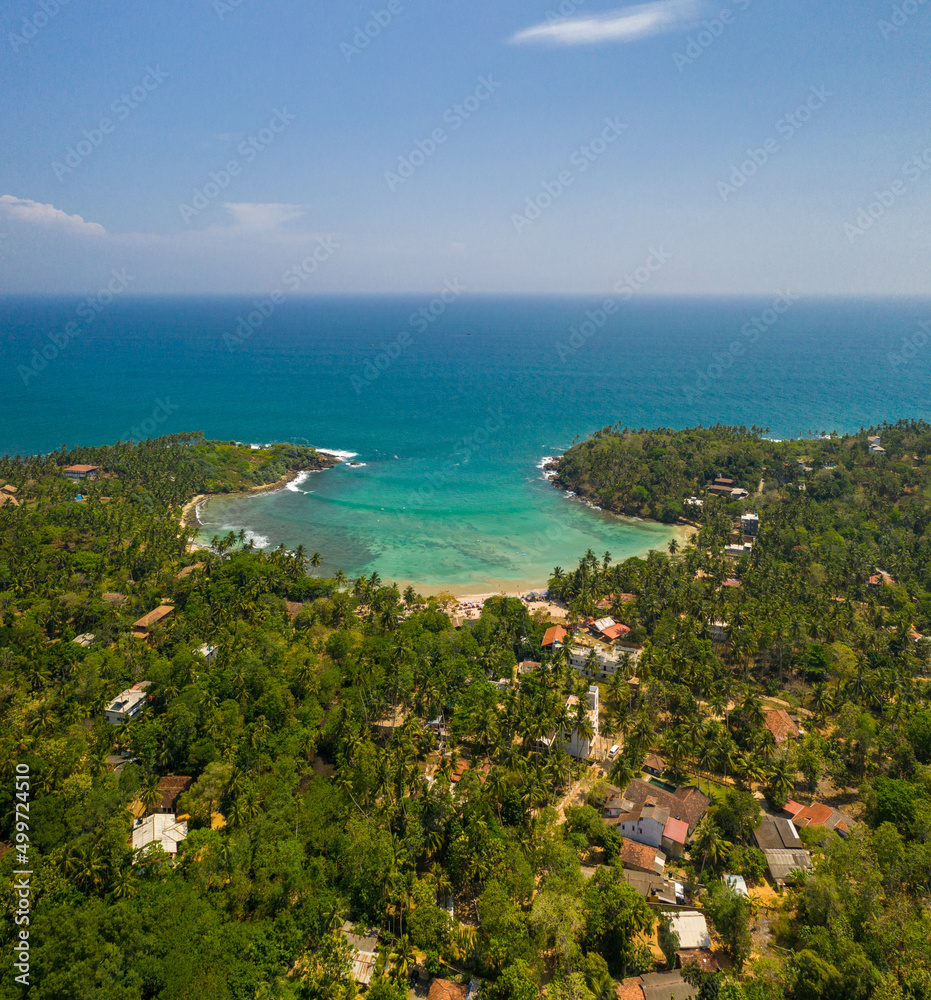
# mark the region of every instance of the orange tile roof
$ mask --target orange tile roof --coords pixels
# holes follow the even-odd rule
[[[810,806],[806,807],[796,814],[793,821],[797,827],[802,826],[815,826],[824,825],[831,817],[834,813],[833,809],[821,803],[815,803]]]
[[[174,610],[174,605],[161,605],[138,620],[134,622],[132,627],[139,630],[146,629],[150,626],[161,621],[170,615]]]
[[[784,740],[790,737],[797,738],[799,734],[798,726],[792,720],[784,709],[776,709],[766,713],[764,720],[765,728],[769,730],[773,736],[777,745],[781,744]]]
[[[653,873],[656,869],[656,861],[657,855],[663,853],[651,846],[623,838],[620,856],[624,864],[638,867]]]
[[[617,985],[616,992],[617,1000],[644,1000],[644,994],[638,977],[624,979],[621,983]]]
[[[565,628],[559,625],[554,625],[547,629],[542,642],[541,646],[544,647],[562,642],[568,633]]]
[[[619,623],[604,630],[601,634],[605,639],[612,640],[619,638],[630,633],[631,629],[626,625]]]

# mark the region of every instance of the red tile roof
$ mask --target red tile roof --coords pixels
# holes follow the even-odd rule
[[[834,813],[834,810],[828,806],[821,803],[815,803],[810,806],[804,808],[794,816],[793,821],[796,827],[825,825]]]
[[[781,744],[784,740],[790,737],[796,738],[800,735],[798,727],[792,720],[784,709],[776,709],[766,713],[764,720],[765,728],[769,730],[773,736],[777,745]]]
[[[468,986],[454,983],[448,980],[437,978],[432,982],[428,996],[428,1000],[465,1000],[468,993]]]
[[[87,473],[92,471],[96,471],[100,468],[99,466],[83,464],[76,464],[65,468],[64,472],[72,472]]]
[[[663,837],[682,845],[687,844],[688,834],[688,827],[686,823],[671,816],[666,822],[663,833]]]
[[[656,871],[656,856],[663,853],[651,846],[623,838],[620,856],[625,866],[635,867],[650,872]]]
[[[563,641],[568,633],[565,628],[559,625],[554,625],[547,629],[542,642],[541,646],[546,647]]]
[[[618,623],[604,630],[601,634],[606,640],[614,640],[630,633],[631,629],[624,624]]]

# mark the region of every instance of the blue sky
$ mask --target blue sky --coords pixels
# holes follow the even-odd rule
[[[841,6],[801,0],[671,0],[631,5],[596,0],[343,0],[334,4],[287,0],[161,0],[157,3],[9,0],[0,16],[0,292],[89,292],[105,286],[112,268],[129,270],[133,293],[427,292],[454,278],[471,292],[603,292],[663,254],[638,293],[926,294],[931,288],[931,109],[927,55],[931,48],[931,0],[862,0]],[[304,262],[299,288],[282,285],[284,272]]]

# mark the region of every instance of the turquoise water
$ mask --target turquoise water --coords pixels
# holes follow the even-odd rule
[[[187,430],[253,443],[287,439],[355,454],[362,467],[344,465],[272,495],[211,501],[204,514],[208,532],[245,527],[263,542],[320,551],[327,571],[340,566],[350,575],[376,570],[386,579],[475,591],[539,584],[556,564],[571,566],[587,548],[619,558],[668,542],[673,532],[660,526],[625,522],[570,501],[543,481],[538,463],[596,429],[620,421],[632,426],[680,426],[720,422],[765,425],[776,438],[834,429],[844,431],[899,417],[931,418],[931,345],[916,331],[931,315],[929,300],[804,300],[767,314],[773,300],[633,300],[603,322],[594,300],[578,298],[461,298],[430,314],[430,298],[331,298],[287,301],[246,338],[235,337],[239,316],[248,317],[252,305],[245,299],[119,299],[67,341],[61,333],[78,308],[77,299],[0,299],[0,385],[4,398],[0,451],[23,453]]]

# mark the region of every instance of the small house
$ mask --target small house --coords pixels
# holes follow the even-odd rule
[[[662,876],[667,856],[661,851],[649,845],[623,838],[620,854],[624,868]]]
[[[543,648],[551,648],[563,643],[568,633],[564,627],[559,625],[554,625],[546,630],[541,646]]]
[[[784,709],[777,709],[766,712],[764,718],[764,726],[772,735],[777,746],[781,745],[788,739],[798,739],[800,735],[800,729]]]
[[[186,822],[177,822],[175,814],[154,813],[144,819],[138,819],[132,831],[132,844],[133,850],[140,850],[154,843],[167,853],[173,855],[177,854],[179,844],[186,839],[188,832],[188,826]]]
[[[681,950],[708,949],[712,946],[705,917],[699,911],[689,910],[669,914],[671,927],[678,935]]]
[[[364,934],[357,933],[354,925],[347,920],[343,925],[342,932],[350,947],[352,954],[352,977],[359,984],[368,986],[373,976],[378,957],[379,933],[376,928],[371,928]]]
[[[666,768],[665,761],[659,756],[653,753],[648,753],[644,761],[643,770],[655,776],[660,777],[664,772]]]
[[[177,801],[180,795],[190,789],[193,783],[193,778],[189,776],[181,776],[169,775],[161,778],[159,782],[159,790],[161,794],[161,799],[155,810],[161,813],[175,813]]]

